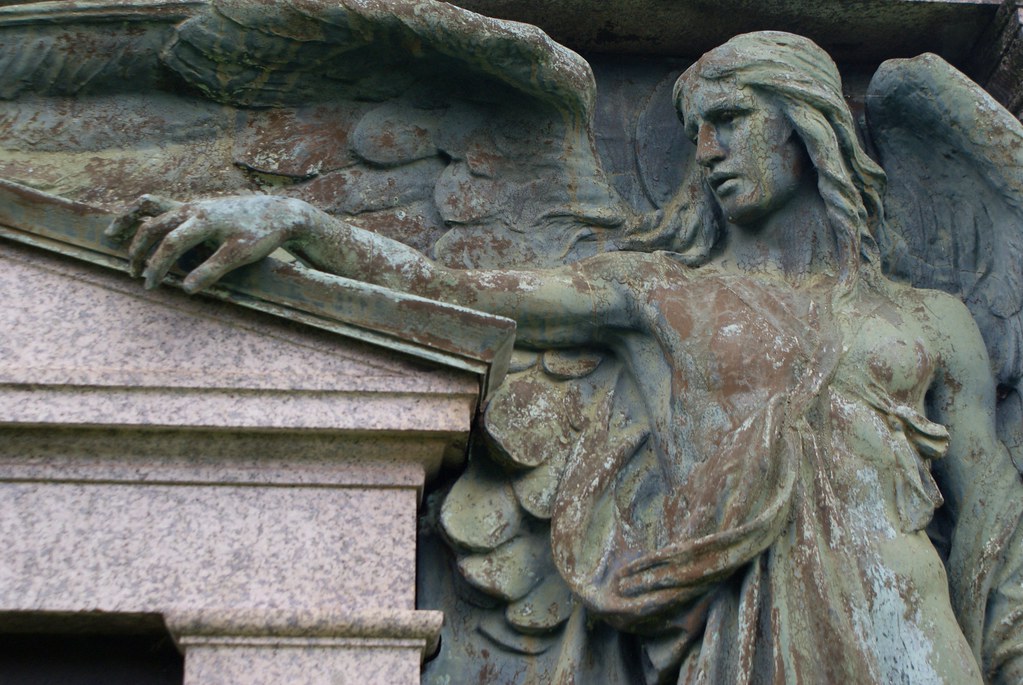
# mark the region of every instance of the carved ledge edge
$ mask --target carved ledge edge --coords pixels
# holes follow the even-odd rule
[[[349,646],[372,647],[406,646],[420,649],[425,658],[437,649],[443,620],[443,612],[418,610],[376,610],[351,612],[331,610],[301,612],[281,610],[237,609],[202,609],[198,610],[174,610],[163,614],[166,625],[180,646],[208,645],[296,646],[344,647]]]
[[[208,296],[457,369],[469,371],[481,377],[481,400],[500,383],[506,373],[514,341],[515,321],[501,317],[311,270],[271,258],[235,271],[204,293]],[[0,178],[0,237],[122,272],[129,272],[125,248],[102,236],[114,215],[108,210],[58,197]],[[181,287],[182,273],[168,275],[164,285]]]

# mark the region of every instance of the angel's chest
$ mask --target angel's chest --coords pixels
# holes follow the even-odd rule
[[[838,380],[847,384],[866,383],[885,392],[894,399],[910,406],[920,406],[933,378],[940,359],[922,328],[917,322],[901,316],[895,311],[881,307],[871,313],[843,323],[842,357],[837,373]]]
[[[812,303],[808,300],[782,299],[764,291],[744,292],[709,280],[682,297],[669,298],[658,303],[656,335],[674,362],[677,389],[679,383],[691,390],[699,389],[731,396],[751,394],[757,396],[769,395],[788,388],[804,369],[817,332]]]
[[[673,359],[678,380],[691,389],[700,384],[707,391],[729,395],[745,395],[753,399],[794,387],[801,377],[812,370],[821,345],[839,345],[841,349],[836,376],[841,384],[865,384],[913,407],[921,404],[940,360],[922,323],[905,309],[872,294],[855,303],[848,311],[837,312],[819,303],[827,301],[811,292],[737,288],[734,283],[709,280],[683,297],[662,301],[658,309],[658,337]]]

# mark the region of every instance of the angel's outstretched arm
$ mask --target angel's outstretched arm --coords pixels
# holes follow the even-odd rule
[[[621,274],[631,256],[613,253],[552,270],[463,270],[446,268],[404,244],[347,224],[300,200],[269,196],[244,196],[180,204],[144,223],[143,216],[169,207],[145,197],[112,225],[107,235],[124,240],[133,235],[129,251],[133,273],[145,276],[147,287],[155,287],[185,252],[204,242],[218,245],[214,254],[185,278],[184,288],[197,293],[237,267],[262,259],[280,246],[294,252],[316,268],[329,273],[470,307],[515,319],[519,342],[541,346],[564,346],[591,343],[603,337],[609,329],[638,328],[633,294]]]
[[[929,303],[939,335],[942,367],[930,392],[930,410],[933,418],[948,426],[951,438],[947,455],[935,462],[935,472],[955,523],[947,565],[952,602],[959,622],[982,667],[987,682],[1006,683],[1023,681],[1023,490],[1018,473],[1005,447],[996,437],[994,419],[994,386],[984,344],[970,313],[962,303],[948,295],[935,295]]]

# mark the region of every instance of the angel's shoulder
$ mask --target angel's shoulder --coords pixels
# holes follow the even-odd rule
[[[900,306],[900,313],[911,318],[913,327],[923,336],[929,347],[947,364],[972,366],[976,362],[986,366],[986,350],[978,327],[969,309],[958,297],[939,290],[917,288],[904,284],[896,284],[889,294]]]
[[[887,281],[878,290],[882,291],[885,299],[904,316],[908,316],[914,322],[925,325],[930,324],[937,325],[967,322],[973,325],[972,316],[964,303],[957,297],[940,290],[921,288],[902,282]]]
[[[976,324],[968,308],[958,297],[942,291],[930,289],[911,288],[918,294],[921,307],[921,316],[925,317],[925,322],[935,326],[944,334],[967,330],[970,334],[976,332]]]

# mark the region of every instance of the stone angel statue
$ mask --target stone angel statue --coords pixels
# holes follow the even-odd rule
[[[934,55],[883,64],[867,92],[867,135],[878,162],[865,151],[833,61],[811,40],[777,31],[740,35],[702,57],[676,81],[673,101],[693,154],[674,197],[657,210],[636,209],[616,196],[593,150],[593,80],[585,61],[528,26],[492,20],[426,0],[223,2],[177,26],[161,62],[207,98],[267,119],[274,108],[327,96],[342,100],[346,162],[337,151],[243,150],[251,178],[288,177],[260,188],[221,186],[208,198],[140,198],[109,228],[153,288],[186,252],[205,244],[212,252],[184,279],[186,290],[200,292],[230,270],[285,248],[311,268],[513,317],[520,347],[513,371],[487,405],[470,460],[427,521],[451,551],[450,575],[424,561],[420,601],[445,608],[448,623],[440,655],[426,667],[426,682],[551,683],[1020,682],[1023,677],[1023,493],[1019,472],[1023,218],[1023,126],[976,86]],[[399,76],[385,80],[373,65],[382,54]]]

